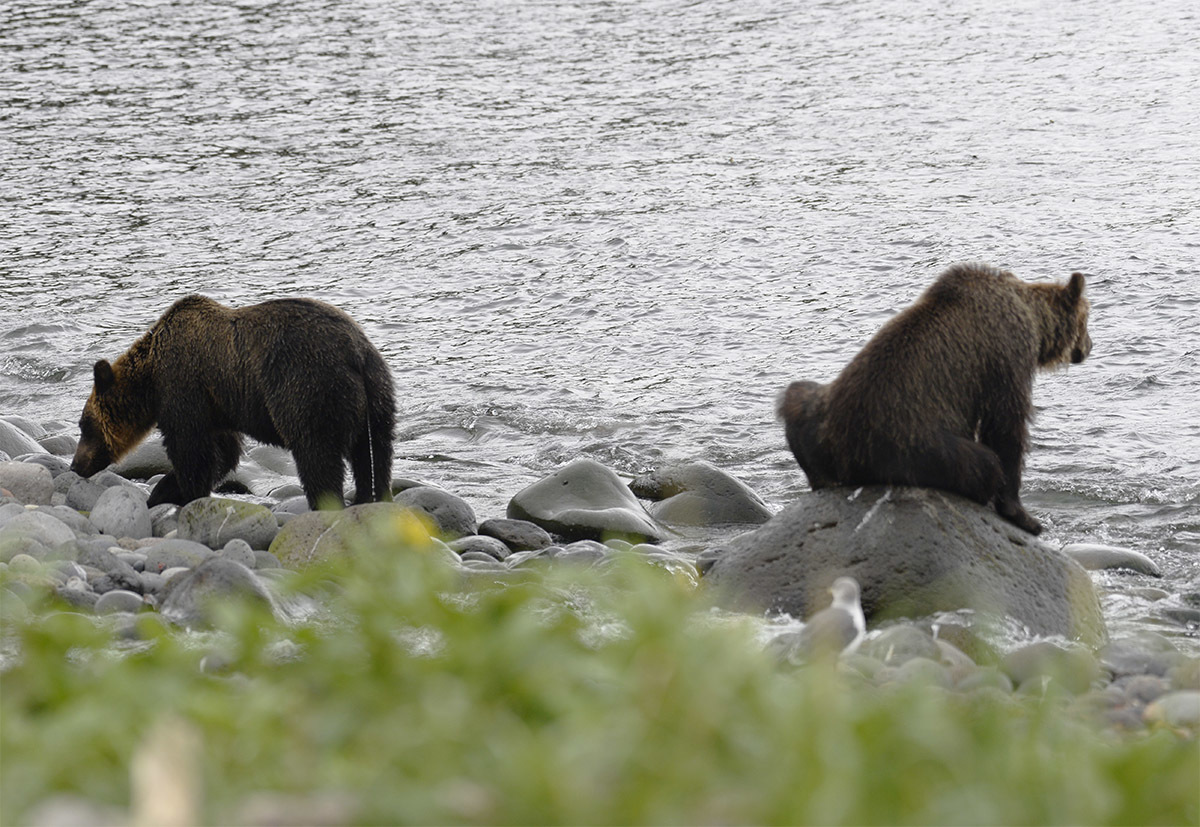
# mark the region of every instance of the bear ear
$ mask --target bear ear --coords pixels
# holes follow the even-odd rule
[[[110,389],[115,383],[116,379],[111,364],[106,360],[101,360],[95,362],[93,370],[95,387],[98,393],[103,393]]]
[[[1084,275],[1079,272],[1074,272],[1071,276],[1065,289],[1067,298],[1071,304],[1076,304],[1084,292],[1085,280]]]

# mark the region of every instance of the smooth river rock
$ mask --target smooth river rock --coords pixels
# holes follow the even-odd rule
[[[145,493],[131,486],[114,486],[106,489],[101,493],[90,513],[89,518],[93,525],[102,533],[121,538],[141,539],[152,535],[152,521],[146,504],[147,498]]]
[[[395,495],[394,503],[425,513],[434,523],[437,531],[443,541],[476,534],[477,519],[474,511],[466,501],[455,495],[440,489],[429,486],[421,486],[407,489]]]
[[[700,461],[669,465],[633,480],[629,485],[635,496],[655,501],[648,509],[654,518],[665,524],[699,526],[739,524],[764,524],[771,518],[772,512],[752,489],[728,473],[707,462]]]
[[[827,604],[829,583],[841,574],[854,577],[861,585],[863,609],[869,621],[901,617],[922,617],[943,611],[971,609],[989,616],[1009,616],[1039,635],[1061,635],[1098,646],[1108,636],[1089,574],[1070,558],[999,517],[993,510],[947,492],[919,488],[872,486],[859,489],[832,488],[801,494],[800,499],[760,528],[732,539],[711,553],[705,581],[721,590],[722,600],[738,609],[782,611],[803,618]]]
[[[0,487],[9,490],[16,499],[26,504],[39,504],[48,505],[54,492],[53,476],[47,468],[39,464],[13,461],[0,462]]]
[[[579,459],[517,493],[510,501],[507,511],[508,518],[526,520],[568,540],[622,538],[636,542],[661,540],[664,532],[617,474],[594,460]]]
[[[1090,543],[1073,543],[1063,546],[1062,552],[1072,558],[1087,570],[1116,569],[1125,569],[1156,577],[1162,577],[1162,571],[1155,562],[1145,554],[1126,548]]]
[[[0,419],[0,451],[11,457],[32,453],[40,453],[43,449],[37,441],[23,430],[10,422]]]
[[[278,530],[278,523],[273,513],[265,506],[239,500],[215,497],[206,497],[193,500],[178,511],[177,538],[195,541],[211,548],[221,548],[232,539],[243,539],[254,549],[268,549]]]

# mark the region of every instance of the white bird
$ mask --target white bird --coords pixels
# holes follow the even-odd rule
[[[865,637],[866,627],[865,618],[860,601],[860,587],[855,579],[844,576],[836,579],[829,590],[833,598],[831,606],[814,614],[800,632],[795,645],[789,654],[789,660],[797,662],[808,661],[821,656],[836,656],[855,652]]]

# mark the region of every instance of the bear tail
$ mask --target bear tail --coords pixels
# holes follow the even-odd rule
[[[393,384],[388,368],[378,354],[370,354],[363,373],[367,404],[364,428],[353,447],[352,464],[356,486],[355,503],[392,501],[391,488],[395,418],[395,404]]]

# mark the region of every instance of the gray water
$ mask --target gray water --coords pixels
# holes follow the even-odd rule
[[[1151,584],[1176,595],[1200,591],[1200,82],[1200,23],[1191,0],[1081,0],[1071,3],[848,0],[844,2],[499,2],[311,0],[221,2],[22,0],[0,6],[0,411],[74,423],[89,388],[92,361],[117,356],[176,298],[197,291],[234,305],[305,294],[340,305],[361,322],[393,368],[400,397],[396,473],[440,484],[468,499],[482,517],[501,516],[510,495],[571,459],[587,455],[629,475],[671,460],[706,459],[738,475],[778,508],[807,487],[773,418],[773,398],[790,379],[830,380],[874,331],[953,261],[984,260],[1036,281],[1087,273],[1095,347],[1089,362],[1040,377],[1024,497],[1054,543],[1089,541],[1131,546],[1156,559],[1166,579],[1100,574],[1111,621],[1191,636],[1133,590]]]

